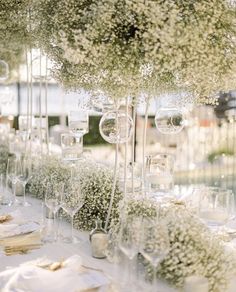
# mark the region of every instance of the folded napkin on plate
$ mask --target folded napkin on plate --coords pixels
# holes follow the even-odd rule
[[[6,238],[13,237],[14,237],[31,233],[40,230],[40,226],[38,223],[34,222],[27,222],[29,223],[19,224],[1,224],[0,227],[0,241]]]
[[[5,252],[7,255],[11,255],[19,253],[25,253],[29,251],[30,250],[38,248],[41,246],[41,242],[40,225],[37,223],[33,222],[29,222],[24,224],[19,225],[15,224],[1,224],[0,227],[0,245],[5,247]]]
[[[68,291],[72,292],[87,291],[111,291],[109,287],[110,281],[103,273],[95,270],[83,268],[81,259],[77,254],[63,261],[63,267],[55,271],[46,268],[48,266],[48,260],[42,259],[35,261],[25,263],[16,268],[10,269],[0,273],[0,291],[5,292],[20,291],[43,292],[51,292],[53,286],[53,291],[62,292]],[[53,262],[49,262],[49,264]]]

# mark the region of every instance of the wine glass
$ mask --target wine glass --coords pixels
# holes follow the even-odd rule
[[[19,203],[16,199],[16,190],[17,178],[21,170],[20,162],[18,157],[13,156],[9,158],[8,157],[7,168],[7,184],[8,186],[9,182],[11,183],[13,192],[14,199],[14,203]]]
[[[10,153],[14,154],[19,160],[21,156],[21,154],[25,152],[25,142],[23,141],[23,137],[19,131],[16,131],[16,135],[14,137],[13,136],[9,142],[9,149]]]
[[[225,227],[229,220],[233,218],[234,214],[234,195],[232,191],[227,189],[215,187],[206,187],[201,189],[198,200],[198,214],[201,219],[212,229],[216,231],[221,233],[221,232],[225,233],[226,229]]]
[[[142,221],[141,217],[126,215],[121,222],[121,226],[118,237],[118,246],[119,248],[122,252],[128,259],[128,279],[129,283],[133,284],[132,277],[133,275],[132,270],[133,266],[132,265],[132,261],[138,253],[139,252],[140,234]]]
[[[64,211],[70,215],[71,219],[71,238],[69,239],[65,239],[67,242],[72,243],[79,243],[81,240],[77,238],[74,234],[73,221],[73,219],[76,213],[81,209],[84,204],[84,196],[81,190],[81,186],[80,181],[78,178],[70,178],[64,186],[64,190],[62,198],[62,207]]]
[[[45,196],[45,204],[50,210],[53,214],[54,228],[54,241],[57,241],[58,234],[56,224],[56,215],[59,210],[61,207],[62,203],[62,199],[64,184],[60,182],[60,183],[55,182],[53,183],[49,183],[47,184],[47,188]]]
[[[165,221],[157,218],[153,219],[148,219],[144,218],[142,225],[142,235],[140,245],[140,251],[144,258],[150,262],[154,269],[154,275],[153,279],[154,291],[156,288],[156,269],[159,264],[165,257],[168,253],[170,248],[169,238],[167,225]]]
[[[18,173],[17,179],[23,187],[23,191],[24,199],[23,206],[31,206],[31,204],[30,203],[26,201],[26,186],[29,181],[32,177],[33,172],[32,169],[32,162],[30,158],[26,156],[19,161],[20,165],[21,164],[19,168],[20,172],[21,173]]]

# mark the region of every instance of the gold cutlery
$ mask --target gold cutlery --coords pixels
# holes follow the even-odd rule
[[[20,254],[24,254],[31,250],[35,249],[39,249],[42,245],[43,244],[33,244],[29,245],[15,246],[5,246],[4,250],[6,255]]]

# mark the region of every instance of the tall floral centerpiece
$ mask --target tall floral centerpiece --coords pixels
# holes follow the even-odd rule
[[[55,75],[67,88],[82,88],[90,90],[97,88],[105,90],[115,95],[143,91],[147,91],[151,89],[158,91],[162,87],[167,88],[174,86],[190,90],[199,97],[208,96],[219,90],[227,89],[236,83],[233,77],[229,83],[228,77],[235,68],[235,28],[234,24],[235,12],[235,7],[231,6],[228,1],[220,0],[191,2],[187,1],[147,1],[135,0],[131,1],[117,0],[82,1],[70,0],[42,0],[38,2],[36,19],[38,23],[39,43],[56,62]],[[142,67],[149,64],[152,68],[148,74],[148,82],[143,77]]]
[[[228,89],[235,85],[235,62],[236,58],[235,33],[235,7],[225,0],[204,0],[195,2],[189,1],[174,1],[109,0],[90,1],[85,0],[41,0],[35,2],[34,31],[37,36],[38,45],[55,61],[54,75],[67,89],[84,89],[93,93],[100,90],[110,97],[116,100],[129,96],[133,96],[137,99],[142,93],[146,93],[146,106],[143,149],[143,165],[145,154],[145,143],[149,98],[162,91],[167,91],[174,88],[189,92],[195,100],[214,103],[214,95],[220,90]],[[113,193],[111,197],[111,205],[113,198]]]
[[[0,6],[0,59],[5,61],[8,64],[10,72],[17,71],[20,65],[25,61],[24,54],[25,49],[28,43],[32,41],[30,33],[28,20],[29,8],[31,4],[32,0],[19,0],[21,1],[13,0],[7,0],[5,1],[1,1]]]

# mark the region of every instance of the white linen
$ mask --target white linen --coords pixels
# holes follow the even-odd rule
[[[29,223],[19,224],[21,225],[15,224],[1,224],[0,227],[0,240],[7,237],[17,236],[26,234],[41,230],[40,229],[40,225],[38,223],[34,222],[27,222]]]
[[[22,291],[27,292],[52,292],[52,286],[54,291],[61,292],[69,291],[73,292],[84,291],[104,286],[108,286],[110,281],[108,279],[103,273],[97,271],[81,269],[81,257],[75,255],[65,260],[64,267],[56,271],[51,271],[37,266],[37,262],[39,265],[39,260],[32,262],[27,262],[16,268],[10,269],[0,273],[0,291],[5,292],[18,292]]]
[[[53,261],[57,261],[61,259],[65,259],[74,255],[77,254],[81,257],[84,264],[93,268],[102,269],[105,273],[107,275],[114,280],[116,288],[122,281],[124,281],[126,269],[122,266],[118,266],[115,264],[110,263],[105,259],[96,259],[91,256],[91,249],[89,241],[89,233],[75,230],[75,235],[79,236],[83,240],[83,244],[66,244],[60,243],[52,244],[48,243],[43,245],[40,249],[33,250],[29,253],[22,255],[18,255],[6,256],[5,253],[0,251],[0,273],[4,271],[10,271],[17,266],[29,261],[34,261],[39,258],[46,257],[50,257]],[[24,215],[24,218],[28,221],[32,220],[40,222],[42,215],[41,201],[37,199],[28,197],[28,201],[33,205],[30,207],[21,207],[21,211]],[[71,228],[71,224],[63,220],[59,222],[60,228],[60,233],[64,236],[70,236]],[[174,288],[159,280],[157,288],[159,292],[177,292]],[[9,214],[14,210],[14,206],[8,207],[6,206],[2,207],[0,206],[2,213]],[[46,219],[47,223],[52,223],[52,219]],[[103,286],[100,290],[107,292]],[[67,289],[62,292],[72,292]],[[136,292],[149,291],[147,289]],[[122,289],[116,291],[125,292]],[[21,292],[23,291],[17,290],[16,292]]]

